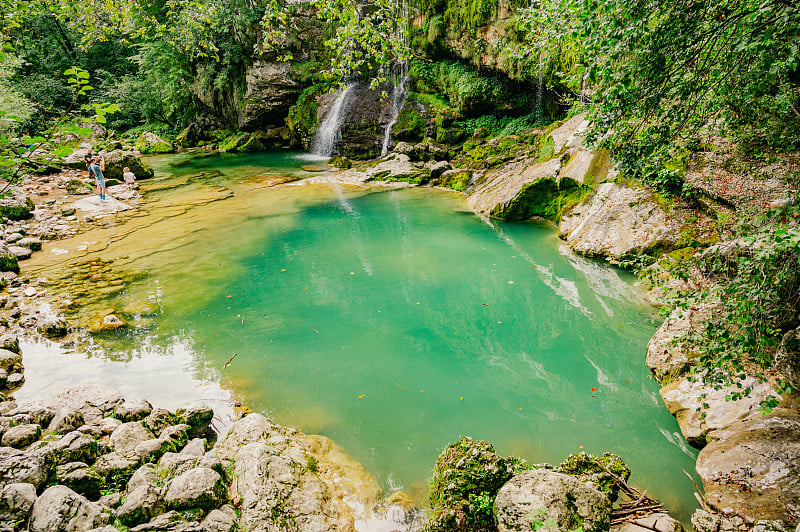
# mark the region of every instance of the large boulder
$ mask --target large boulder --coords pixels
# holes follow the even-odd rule
[[[135,450],[138,445],[154,437],[151,432],[145,427],[143,422],[132,422],[124,423],[116,428],[109,438],[109,443],[117,453],[125,454]]]
[[[698,306],[685,309],[679,308],[674,309],[650,340],[647,347],[646,362],[658,381],[663,384],[674,379],[684,373],[699,354],[687,340],[690,335],[701,331],[705,321],[710,315],[713,309],[706,303],[702,303]]]
[[[434,475],[428,500],[432,509],[428,527],[432,531],[471,530],[484,530],[493,528],[494,520],[490,503],[495,499],[498,491],[514,474],[514,460],[497,455],[492,446],[487,442],[464,437],[458,442],[447,447],[438,458],[434,470]]]
[[[137,179],[145,179],[154,177],[154,170],[142,160],[136,153],[130,151],[116,150],[101,154],[105,161],[105,165],[104,178],[109,179],[122,180],[123,167],[128,167],[134,174]],[[86,165],[84,159],[88,149],[78,149],[64,159],[64,165],[71,168],[86,170]]]
[[[703,447],[706,443],[706,438],[709,432],[721,429],[736,421],[759,415],[758,407],[761,401],[776,393],[769,384],[760,382],[755,377],[747,377],[740,383],[742,387],[734,385],[719,388],[706,384],[701,380],[693,380],[683,377],[668,384],[659,391],[668,410],[676,417],[682,433],[689,443],[697,447]],[[750,394],[737,400],[730,400],[733,394],[738,394],[748,387],[752,389]]]
[[[174,151],[174,147],[171,142],[151,132],[144,132],[135,140],[135,146],[137,150],[143,154],[148,154],[169,153]]]
[[[571,211],[563,216],[560,223],[559,234],[576,252],[589,256],[599,256],[617,259],[646,252],[656,248],[671,249],[679,238],[667,226],[667,215],[655,200],[650,192],[642,188],[633,188],[607,181],[598,186],[595,194],[574,207]]]
[[[109,515],[103,512],[101,507],[65,486],[50,486],[34,503],[28,530],[32,532],[82,532],[108,523]]]
[[[0,448],[0,485],[20,483],[32,484],[37,490],[46,483],[52,470],[52,464],[48,462],[44,454],[37,452],[25,452],[16,450],[9,448]]]
[[[83,384],[69,388],[45,398],[39,401],[40,405],[46,408],[52,408],[55,412],[64,407],[80,413],[88,424],[99,423],[103,418],[112,413],[115,408],[124,401],[123,396],[117,391],[107,386],[99,384]]]
[[[14,483],[4,486],[0,494],[0,522],[5,521],[15,521],[22,522],[27,521],[37,497],[35,485],[27,483]]]
[[[775,358],[775,367],[791,384],[796,390],[800,390],[800,327],[785,334]]]
[[[227,499],[227,488],[223,477],[212,469],[200,467],[190,470],[169,481],[166,487],[164,501],[169,509],[178,510],[185,510],[195,508],[201,508],[206,511],[220,506]]]
[[[800,411],[778,408],[767,416],[759,415],[734,423],[722,430],[711,432],[708,436],[708,445],[699,453],[696,468],[702,480],[706,499],[716,508],[749,520],[781,520],[796,525],[798,520],[797,510],[800,505]]]
[[[123,504],[116,510],[115,514],[122,523],[128,526],[132,526],[143,523],[164,512],[164,503],[161,496],[161,489],[154,484],[141,484],[134,489],[130,490],[127,495]]]
[[[232,425],[225,437],[215,445],[213,452],[222,460],[235,460],[234,474],[237,479],[238,492],[241,497],[241,511],[240,526],[245,529],[258,530],[271,530],[274,515],[278,513],[288,522],[293,522],[298,530],[337,530],[335,512],[331,502],[329,490],[310,465],[308,456],[297,438],[297,432],[274,424],[260,414],[251,414]]]
[[[579,529],[590,531],[607,530],[610,524],[611,502],[604,494],[590,485],[582,482],[572,476],[547,470],[529,470],[514,476],[498,492],[494,505],[498,531],[503,532],[526,530],[540,530],[550,532]]]

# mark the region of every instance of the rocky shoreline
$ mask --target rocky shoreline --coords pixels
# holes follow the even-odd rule
[[[66,392],[62,399],[37,405],[17,405],[12,401],[1,402],[3,424],[0,476],[6,507],[0,517],[13,530],[86,530],[106,526],[114,520],[134,530],[353,530],[355,519],[345,491],[336,489],[342,478],[354,478],[371,505],[379,504],[379,488],[357,464],[342,465],[324,457],[336,446],[332,442],[275,425],[256,413],[238,421],[216,446],[208,422],[185,416],[191,411],[160,413],[173,424],[159,427],[147,400],[126,401],[113,390],[92,387]],[[756,386],[751,398],[735,402],[725,401],[727,390],[714,390],[681,377],[693,358],[680,341],[709,309],[699,308],[670,316],[648,345],[647,362],[663,386],[662,397],[690,443],[702,449],[697,465],[705,491],[704,507],[691,520],[698,531],[738,530],[789,531],[800,515],[800,475],[797,470],[800,453],[800,412],[791,397],[767,417],[754,408],[771,389],[768,385]],[[372,167],[322,174],[299,183],[331,181],[354,185],[388,178],[388,186],[409,186],[404,179],[419,171],[436,184],[449,179],[473,180],[468,203],[479,213],[495,215],[518,212],[527,193],[553,181],[555,196],[581,185],[590,190],[561,220],[559,234],[579,253],[618,261],[635,252],[656,247],[675,248],[682,237],[679,228],[647,190],[616,183],[612,170],[597,178],[598,155],[582,148],[579,136],[585,120],[580,115],[550,132],[554,147],[548,159],[539,163],[540,153],[498,167],[475,181],[475,173],[449,164],[435,145],[404,146]],[[38,177],[22,186],[23,193],[36,198],[35,222],[6,218],[3,236],[7,252],[22,261],[45,239],[70,238],[90,224],[103,224],[102,217],[134,206],[139,195],[122,187],[108,189],[120,201],[105,203],[86,197],[79,206],[89,212],[79,220],[66,190],[86,178],[81,171],[68,170],[56,176]],[[0,303],[9,319],[1,325],[5,387],[14,390],[24,379],[16,336],[27,331],[57,338],[66,333],[66,324],[47,306],[47,279],[31,281],[6,270],[2,275],[6,291]],[[468,470],[478,464],[497,473],[496,454],[478,444],[465,443],[471,458],[439,471]],[[514,472],[489,490],[493,498],[520,474],[534,479],[508,491],[529,494],[544,481],[529,471],[552,471],[552,466]],[[681,525],[666,517],[635,524],[615,525],[621,530],[679,530]],[[440,530],[462,529],[468,512],[450,506],[443,510],[455,520]],[[117,491],[100,496],[98,490],[111,490],[105,461],[128,465],[114,472]],[[523,518],[524,526],[534,526],[529,514],[513,505],[538,505],[530,501],[509,504],[509,512]],[[585,514],[584,529],[605,529],[595,510]],[[414,518],[406,497],[394,495],[408,523]],[[72,517],[59,521],[46,508],[70,508],[56,513]],[[196,498],[177,502],[176,493],[195,493]],[[710,404],[706,412],[696,411],[701,402]],[[201,420],[214,414],[203,406]],[[29,204],[21,195],[14,205]],[[62,409],[73,397],[76,406]],[[547,484],[570,482],[551,479]]]

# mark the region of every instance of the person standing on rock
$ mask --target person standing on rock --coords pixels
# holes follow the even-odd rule
[[[106,200],[106,187],[103,173],[104,167],[104,159],[101,157],[93,157],[90,167],[90,175],[94,175],[99,190],[100,200]]]

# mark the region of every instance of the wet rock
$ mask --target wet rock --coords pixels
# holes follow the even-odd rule
[[[8,376],[6,383],[9,389],[14,389],[22,385],[25,379],[23,373],[13,373]]]
[[[800,328],[785,333],[775,359],[775,367],[791,384],[796,390],[800,389]]]
[[[596,194],[576,206],[567,214],[562,217],[558,233],[576,252],[589,256],[602,256],[617,259],[646,252],[657,247],[663,250],[671,249],[679,239],[678,235],[673,234],[668,227],[666,214],[653,198],[651,193],[643,189],[636,189],[609,182],[598,185]]]
[[[18,521],[22,522],[27,521],[32,511],[33,506],[37,496],[35,486],[28,483],[12,483],[3,487],[0,493],[0,522],[5,521]]]
[[[546,470],[529,470],[516,475],[500,488],[494,503],[498,530],[502,532],[530,529],[548,531],[570,530],[579,527],[587,531],[607,530],[610,522],[611,504],[608,498],[596,489],[571,476]]]
[[[134,450],[139,444],[152,438],[152,434],[147,429],[142,422],[129,422],[119,425],[110,436],[109,443],[116,452],[124,454]]]
[[[782,520],[793,523],[797,518],[796,510],[800,505],[800,412],[779,408],[767,416],[759,415],[732,424],[724,429],[708,433],[708,445],[699,453],[696,468],[702,480],[706,498],[711,504],[727,513],[747,519],[762,520]]]
[[[113,314],[106,314],[101,316],[96,317],[89,322],[88,328],[91,333],[96,333],[113,330],[125,326],[126,322],[119,317]]]
[[[0,349],[0,369],[4,369],[9,373],[20,371],[22,370],[22,356],[18,353],[10,351],[6,349]]]
[[[41,427],[37,424],[25,424],[12,427],[4,433],[0,442],[4,446],[21,449],[26,447],[38,440],[41,436]]]
[[[137,399],[135,400],[127,400],[115,408],[114,413],[115,417],[123,422],[133,422],[140,421],[148,417],[151,413],[153,409],[152,405],[144,399]]]
[[[41,334],[49,338],[54,339],[61,338],[67,335],[69,331],[69,328],[66,321],[55,316],[51,316],[37,321],[37,328]]]
[[[108,515],[103,513],[100,506],[88,500],[65,486],[52,486],[43,492],[33,505],[29,528],[30,532],[81,532],[108,523]]]
[[[676,417],[682,433],[689,443],[697,447],[705,446],[706,437],[709,432],[723,428],[738,420],[745,419],[759,414],[758,407],[761,401],[776,392],[766,383],[761,383],[753,377],[748,377],[742,381],[742,388],[731,386],[718,389],[701,381],[692,382],[684,376],[660,389],[661,396],[668,410]],[[728,399],[731,394],[738,393],[748,387],[752,388],[750,395],[734,401]]]
[[[195,508],[201,508],[205,510],[210,510],[223,504],[227,497],[227,488],[221,475],[211,469],[202,467],[189,470],[168,482],[164,499],[165,504],[171,509],[180,510]]]

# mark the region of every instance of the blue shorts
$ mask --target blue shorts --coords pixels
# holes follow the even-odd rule
[[[99,169],[95,174],[94,176],[96,181],[99,188],[105,188],[105,184],[104,177],[101,170],[100,172]]]

